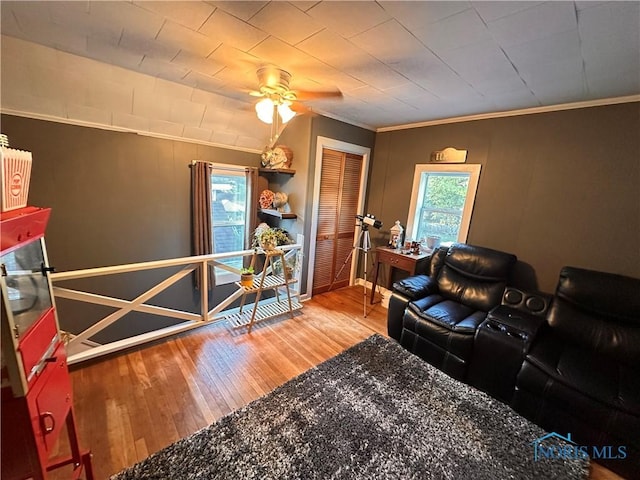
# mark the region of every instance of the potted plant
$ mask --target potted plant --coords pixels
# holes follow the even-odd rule
[[[286,260],[283,268],[282,262],[278,259],[272,264],[273,274],[280,276],[284,279],[288,281],[293,278],[293,269]]]
[[[292,281],[296,267],[297,261],[297,252],[288,252],[284,258],[284,268],[281,260],[277,259],[273,264],[273,270],[274,274],[281,276],[287,281]]]
[[[284,277],[286,281],[289,281],[293,279],[293,269],[289,265],[285,264],[284,271]]]
[[[265,250],[272,250],[277,246],[290,244],[291,241],[286,231],[279,228],[270,227],[265,224],[259,225],[254,234],[254,239],[253,243],[254,247],[259,247]]]
[[[248,288],[250,288],[253,286],[254,276],[254,271],[253,267],[249,266],[251,267],[241,269],[241,275],[240,282],[241,286]]]
[[[299,252],[289,252],[285,257],[285,264],[284,269],[285,279],[288,281],[293,279],[296,268],[298,261]]]

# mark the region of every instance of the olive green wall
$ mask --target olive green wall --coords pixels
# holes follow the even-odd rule
[[[468,150],[467,163],[480,163],[482,167],[473,215],[467,242],[514,253],[521,260],[514,282],[525,288],[535,288],[550,292],[554,291],[561,266],[568,265],[640,277],[640,103],[615,105],[458,123],[378,133],[370,176],[368,210],[383,219],[386,229],[373,240],[379,244],[386,242],[389,228],[398,219],[406,226],[415,164],[427,163],[432,151],[451,146]]]
[[[385,222],[382,230],[370,230],[374,245],[386,244],[389,229],[397,218],[406,224],[415,164],[426,163],[432,151],[452,146],[469,150],[467,162],[483,164],[468,242],[515,253],[521,261],[515,283],[522,287],[553,291],[561,266],[570,265],[640,277],[640,103],[617,105],[469,122],[377,133],[320,116],[294,118],[279,141],[293,149],[295,176],[281,182],[281,190],[290,194],[291,208],[300,218],[285,225],[292,233],[304,232],[308,260],[317,136],[322,136],[371,148],[375,144],[370,168],[366,210]],[[12,146],[32,151],[34,159],[29,204],[54,208],[46,237],[50,259],[59,271],[190,256],[190,198],[189,163],[192,159],[260,166],[260,155],[175,141],[3,115],[2,132],[8,135]],[[143,272],[133,275],[88,279],[68,284],[113,296],[131,299],[167,276],[169,272]],[[131,335],[170,324],[170,319],[134,313],[106,330],[96,341]],[[154,299],[155,304],[199,312],[199,294],[193,290],[189,277]],[[61,316],[77,332],[111,310],[62,300],[59,304]],[[221,288],[218,295],[228,294]]]
[[[269,187],[275,191],[282,191],[288,194],[291,212],[299,216],[294,220],[282,220],[281,225],[295,238],[295,234],[299,233],[304,234],[305,218],[305,208],[307,200],[307,179],[310,166],[310,160],[307,154],[311,129],[311,118],[307,116],[296,116],[288,124],[276,144],[282,144],[288,146],[294,154],[291,168],[296,171],[294,176],[277,175]]]
[[[52,214],[46,237],[50,260],[58,271],[64,271],[191,256],[190,162],[195,159],[248,166],[261,166],[258,154],[119,132],[69,125],[2,114],[1,129],[9,138],[12,147],[31,151],[34,158],[29,198],[30,205],[52,207]],[[269,187],[289,194],[291,210],[299,215],[297,220],[283,220],[281,225],[293,235],[300,232],[305,235],[305,247],[308,252],[315,151],[315,136],[322,135],[372,147],[375,136],[373,132],[321,117],[300,116],[294,119],[283,132],[279,142],[290,147],[294,153],[293,166],[297,173],[292,177],[276,175]],[[126,299],[133,299],[178,269],[165,269],[71,281],[60,285]],[[177,323],[172,319],[133,312],[95,336],[93,340],[103,343]],[[78,333],[113,311],[109,308],[59,299],[58,308],[63,328],[73,333]],[[194,290],[190,275],[152,299],[152,304],[195,312],[200,310],[200,293]],[[209,304],[217,304],[234,290],[234,286],[219,286]],[[302,287],[305,292],[308,255],[305,255]]]
[[[63,271],[191,256],[190,161],[196,159],[214,162],[253,166],[260,166],[260,158],[257,154],[111,131],[69,125],[6,115],[2,115],[2,132],[8,135],[12,147],[32,151],[33,159],[29,204],[53,208],[46,236],[49,258],[56,271]],[[67,282],[62,285],[131,300],[178,269],[164,269]],[[133,312],[95,336],[94,340],[104,342],[174,324],[175,320]],[[59,299],[58,306],[63,328],[76,334],[113,310]],[[152,299],[150,303],[199,313],[199,292],[194,291],[191,275]],[[224,299],[234,288],[221,286],[210,301],[212,305]]]

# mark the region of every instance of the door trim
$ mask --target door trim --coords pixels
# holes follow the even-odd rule
[[[346,153],[361,155],[363,159],[359,190],[358,210],[359,214],[364,214],[363,210],[366,196],[366,189],[371,152],[370,148],[337,140],[321,136],[317,136],[316,149],[315,168],[313,190],[311,226],[309,244],[309,259],[307,277],[307,298],[311,298],[313,287],[313,280],[315,261],[315,253],[318,222],[318,208],[320,192],[320,185],[322,166],[322,155],[323,149],[330,149]],[[351,268],[349,284],[352,286],[355,280],[356,267],[360,252],[356,250],[356,254],[352,256]],[[353,242],[355,242],[360,230],[356,228]]]

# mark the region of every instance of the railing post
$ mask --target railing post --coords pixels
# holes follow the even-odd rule
[[[201,319],[204,323],[208,318],[208,264],[207,260],[203,260],[201,264],[201,280],[200,284],[201,290]]]

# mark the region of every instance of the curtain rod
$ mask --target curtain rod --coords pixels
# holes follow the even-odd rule
[[[235,171],[242,170],[246,172],[250,171],[252,167],[240,166],[231,166],[227,164],[222,164],[201,160],[192,160],[188,165],[189,169],[197,163],[205,163],[212,167],[213,167],[219,170],[224,170]]]

